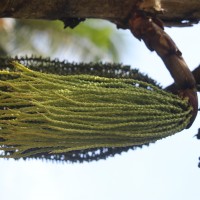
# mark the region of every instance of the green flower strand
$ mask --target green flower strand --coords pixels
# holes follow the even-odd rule
[[[0,150],[10,152],[6,157],[19,158],[45,152],[54,153],[64,153],[76,150],[80,150],[105,147],[122,147],[145,144],[155,141],[179,132],[185,128],[189,122],[191,117],[191,109],[188,105],[187,99],[182,99],[155,86],[149,83],[128,78],[112,78],[96,76],[87,74],[69,75],[59,75],[34,71],[17,62],[12,62],[13,68],[8,70],[4,69],[0,70]]]

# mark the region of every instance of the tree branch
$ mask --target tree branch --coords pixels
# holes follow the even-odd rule
[[[29,19],[41,19],[54,20],[72,18],[99,18],[108,20],[113,22],[119,26],[126,28],[127,26],[126,18],[127,18],[134,7],[138,9],[138,4],[139,5],[143,5],[139,7],[139,8],[148,12],[153,12],[156,10],[152,10],[153,4],[156,4],[156,2],[160,2],[163,11],[158,14],[160,19],[164,22],[166,26],[187,26],[196,23],[200,20],[200,0],[194,0],[190,1],[186,0],[143,0],[145,1],[137,0],[72,0],[50,0],[41,2],[40,0],[33,0],[29,1],[25,0],[0,0],[0,18],[7,17]]]

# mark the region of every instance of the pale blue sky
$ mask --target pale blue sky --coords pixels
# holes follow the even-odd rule
[[[200,142],[194,136],[200,126],[199,116],[191,128],[175,135],[152,144],[148,147],[134,151],[130,151],[106,160],[95,162],[80,164],[63,164],[32,160],[26,162],[0,159],[0,196],[1,200],[41,200],[45,199],[52,200],[118,200],[131,200],[135,199],[140,200],[168,200],[177,199],[186,200],[190,199],[195,200],[199,200],[200,194],[199,186],[200,184],[200,169],[197,167],[200,154]],[[169,74],[159,57],[154,53],[149,52],[143,43],[133,38],[129,31],[119,30],[127,43],[123,48],[123,55],[120,61],[133,67],[137,67],[143,72],[148,74],[163,85],[169,85],[172,81]],[[200,62],[199,48],[200,44],[200,25],[188,28],[176,28],[166,29],[181,50],[186,61],[193,70]]]

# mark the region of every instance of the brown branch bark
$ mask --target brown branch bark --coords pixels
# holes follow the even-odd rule
[[[106,19],[115,23],[120,26],[127,28],[126,19],[133,7],[137,7],[138,3],[143,4],[141,9],[146,10],[149,12],[155,12],[148,8],[152,8],[152,2],[160,2],[163,10],[164,11],[159,13],[159,18],[164,21],[165,25],[176,26],[187,26],[196,22],[200,20],[200,0],[143,0],[145,1],[139,0],[47,0],[49,1],[33,0],[28,1],[26,0],[0,0],[0,18],[6,17],[26,19],[45,19],[52,20],[72,18],[97,18]]]

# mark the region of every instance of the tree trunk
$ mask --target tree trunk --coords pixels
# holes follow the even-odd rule
[[[0,0],[0,18],[7,17],[15,18],[32,19],[42,19],[55,20],[60,19],[68,23],[69,18],[77,19],[88,18],[97,18],[106,19],[113,22],[119,26],[126,28],[127,26],[127,18],[131,11],[137,10],[139,9],[149,13],[155,13],[155,10],[159,16],[166,26],[187,26],[196,23],[200,20],[200,0],[142,0],[87,0],[50,0],[41,2],[41,0]]]

